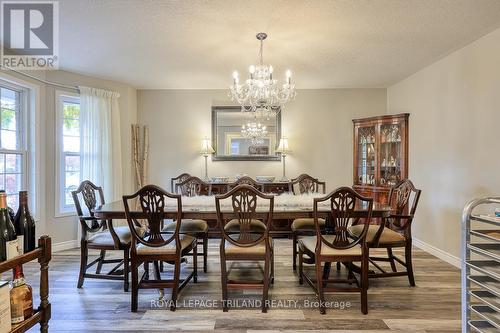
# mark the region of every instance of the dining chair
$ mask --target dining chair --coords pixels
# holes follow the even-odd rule
[[[183,182],[183,181],[192,176],[188,173],[183,173],[178,176],[173,178],[171,178],[170,187],[171,185],[170,189],[172,193],[177,193],[177,189],[176,184]]]
[[[412,239],[411,228],[416,209],[420,198],[421,190],[417,189],[408,178],[399,182],[390,189],[389,196],[389,201],[388,205],[392,207],[393,212],[389,217],[385,218],[380,225],[370,225],[368,229],[366,238],[369,248],[385,248],[387,251],[387,257],[369,257],[369,261],[379,272],[370,272],[368,277],[372,278],[402,276],[408,276],[409,282],[411,286],[415,286],[415,282],[412,261]],[[359,224],[351,227],[349,230],[352,235],[357,235],[361,233],[365,225]],[[405,257],[404,261],[393,254],[393,248],[405,248]],[[377,261],[390,262],[391,272],[387,272],[381,266],[377,264]],[[405,268],[405,271],[397,271],[396,261]]]
[[[368,313],[367,291],[368,287],[368,249],[365,239],[372,213],[373,205],[373,199],[362,196],[352,189],[347,187],[341,187],[324,197],[314,199],[313,210],[314,222],[316,235],[304,237],[299,240],[299,282],[302,286],[304,280],[312,287],[319,299],[319,308],[321,315],[326,313],[325,299],[324,292],[361,292],[361,310],[364,315]],[[346,279],[329,279],[329,268],[332,262],[344,262],[350,270]],[[362,216],[367,220],[359,235],[355,236],[348,233],[348,227],[359,218],[359,214],[356,210],[356,206],[367,207]],[[335,230],[335,234],[324,234],[319,221],[319,212],[327,214]],[[315,281],[304,273],[304,263],[305,259],[309,263],[315,263]],[[351,266],[353,262],[361,262],[360,282],[352,272]],[[327,285],[329,284],[342,283],[356,284],[356,287],[341,288]],[[326,264],[322,272],[322,263]]]
[[[82,288],[85,278],[91,278],[113,280],[120,280],[124,281],[124,290],[128,292],[129,284],[128,274],[129,270],[129,252],[131,239],[131,235],[128,226],[114,227],[112,220],[100,220],[95,217],[93,212],[99,202],[100,205],[106,204],[102,188],[94,184],[88,180],[84,180],[75,191],[71,192],[82,230],[81,234],[80,247],[81,255],[79,276],[77,286],[78,288]],[[106,259],[106,251],[123,251],[123,259]],[[90,263],[88,263],[88,250],[92,249],[100,251],[99,257]],[[103,265],[115,263],[115,267],[106,273],[101,273]],[[93,265],[97,265],[94,273],[86,273]],[[118,269],[123,265],[122,270]],[[83,201],[84,207],[81,206]]]
[[[274,282],[274,263],[273,242],[269,235],[269,225],[273,218],[274,196],[263,194],[252,186],[246,184],[237,186],[225,194],[217,195],[215,199],[217,216],[222,236],[220,247],[221,276],[223,307],[224,312],[228,311],[228,289],[251,289],[262,288],[263,292],[262,299],[262,312],[267,312],[269,284]],[[227,261],[264,261],[263,277],[261,281],[237,281],[228,279],[229,273],[227,267]],[[228,220],[237,222],[238,230],[229,231],[225,227]],[[251,226],[254,221],[261,223],[266,227],[261,231],[253,231]]]
[[[307,174],[301,174],[300,176],[292,180],[290,184],[293,194],[298,194],[320,193],[325,194],[326,190],[326,183],[319,180]],[[314,218],[298,218],[293,221],[291,225],[292,235],[292,242],[293,270],[296,271],[297,245],[298,237],[303,236],[314,235],[315,231]],[[323,228],[325,224],[325,220],[321,218],[319,220],[319,225]],[[299,189],[295,190],[296,186]]]
[[[136,313],[138,306],[138,289],[157,289],[172,288],[170,310],[175,311],[178,294],[192,278],[195,284],[197,280],[197,242],[195,237],[180,233],[182,211],[181,196],[169,193],[154,185],[147,185],[131,195],[123,195],[123,202],[130,232],[132,236],[130,249],[131,257],[132,286],[131,301],[131,311]],[[161,231],[165,209],[169,200],[173,201],[177,208],[176,215],[177,224],[173,233],[168,233]],[[181,264],[184,257],[192,253],[193,259],[193,270],[184,280],[180,279]],[[162,279],[160,273],[158,262],[162,261],[174,265],[173,275],[171,279]],[[144,263],[148,265],[151,261],[153,263],[155,274],[155,279],[150,279],[150,275],[146,273],[139,279],[138,272],[139,266]],[[138,233],[133,222],[137,219],[144,219],[147,223],[147,229],[145,233]],[[130,209],[131,201],[139,207],[137,212]]]
[[[181,224],[180,231],[181,234],[187,234],[193,236],[197,239],[198,245],[202,245],[203,251],[196,254],[199,256],[203,256],[203,271],[206,273],[208,269],[208,229],[209,229],[207,221],[199,219],[183,219]],[[176,193],[183,194],[181,195],[190,197],[202,195],[211,195],[211,184],[205,182],[197,177],[189,176],[182,181],[176,184]],[[168,223],[163,229],[163,231],[170,232],[174,232],[176,229],[176,220],[172,223]],[[161,270],[163,270],[163,263],[161,263]]]
[[[259,183],[250,177],[246,176],[244,176],[227,185],[227,190],[228,192],[233,188],[239,185],[246,184],[252,186],[258,190],[262,192],[264,192],[264,185],[260,183]]]

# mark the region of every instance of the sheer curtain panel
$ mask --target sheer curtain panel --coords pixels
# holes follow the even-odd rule
[[[81,131],[82,173],[83,179],[87,179],[103,187],[106,202],[120,200],[123,193],[122,188],[121,141],[120,130],[120,118],[118,102],[119,93],[105,90],[80,86],[81,102],[81,113],[80,117],[81,125]]]

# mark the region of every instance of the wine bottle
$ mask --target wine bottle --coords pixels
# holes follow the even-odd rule
[[[32,216],[29,211],[28,206],[28,195],[27,191],[19,191],[19,207],[14,219],[14,225],[18,241],[19,250],[20,254],[26,253],[35,249],[35,222]]]
[[[13,287],[11,291],[10,297],[11,311],[11,324],[19,324],[33,315],[33,306],[32,287],[26,283],[21,265],[17,265],[13,270]]]
[[[18,255],[18,244],[16,235],[14,227],[8,213],[6,195],[5,191],[1,190],[0,193],[0,261],[3,261],[11,259]]]

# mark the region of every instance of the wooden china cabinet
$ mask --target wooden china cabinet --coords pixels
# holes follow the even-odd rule
[[[389,189],[400,180],[408,177],[408,127],[409,113],[404,114],[379,116],[353,120],[354,130],[353,175],[353,188],[366,196],[373,197],[375,201],[387,204]]]

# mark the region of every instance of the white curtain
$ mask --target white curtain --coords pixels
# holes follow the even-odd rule
[[[91,181],[97,185],[102,186],[106,202],[120,200],[123,194],[122,189],[122,172],[120,122],[120,118],[118,102],[119,93],[99,89],[80,86],[80,118],[82,131],[81,135],[82,163],[82,177]]]

